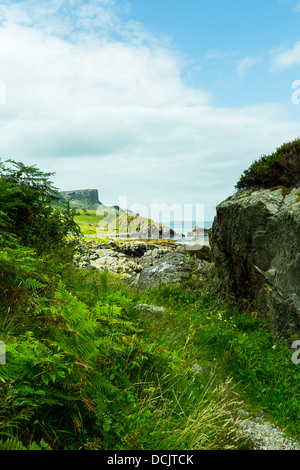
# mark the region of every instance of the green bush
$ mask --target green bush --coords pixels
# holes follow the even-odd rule
[[[284,144],[269,156],[264,155],[258,160],[254,161],[252,165],[243,173],[236,185],[237,190],[256,186],[261,187],[270,188],[274,186],[281,185],[287,187],[292,187],[298,185],[300,182],[300,139],[298,138],[291,142]]]
[[[68,205],[64,209],[60,208],[54,208],[52,203],[58,199],[57,192],[49,178],[53,173],[44,173],[33,166],[29,167],[11,160],[4,163],[0,161],[0,199],[1,203],[0,226],[0,243],[8,238],[16,240],[23,246],[31,247],[40,254],[50,250],[57,252],[60,248],[67,249],[66,238],[69,233],[79,236],[79,230],[73,219],[73,215]]]

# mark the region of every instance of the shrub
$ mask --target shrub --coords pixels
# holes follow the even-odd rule
[[[36,252],[41,253],[55,249],[56,252],[60,247],[66,248],[66,238],[70,232],[79,235],[79,227],[74,223],[73,214],[68,205],[64,209],[60,208],[54,208],[52,203],[58,199],[57,192],[49,178],[53,173],[44,173],[33,166],[29,167],[11,160],[7,160],[6,164],[0,162],[0,199],[1,203],[0,226],[0,242],[8,238],[17,240],[21,245],[33,248]]]
[[[256,186],[268,188],[279,186],[291,187],[299,185],[300,181],[300,137],[291,142],[284,144],[269,156],[263,155],[260,159],[253,162],[249,169],[245,170],[236,185],[236,189],[243,189]]]
[[[28,167],[23,164],[12,161],[4,163],[0,162],[0,200],[1,204],[0,219],[0,309],[14,310],[13,314],[18,316],[18,312],[23,311],[24,316],[24,309],[33,310],[30,304],[37,291],[47,286],[51,277],[60,272],[64,263],[71,261],[76,245],[75,237],[72,242],[68,238],[69,231],[78,235],[79,230],[68,207],[64,209],[53,208],[52,202],[56,200],[56,190],[49,181],[50,173],[44,173],[34,167]],[[7,317],[11,317],[12,313]]]

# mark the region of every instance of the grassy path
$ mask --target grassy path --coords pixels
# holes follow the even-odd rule
[[[294,338],[284,340],[270,330],[267,323],[254,313],[248,315],[239,312],[216,293],[216,284],[212,281],[196,288],[186,289],[173,287],[163,288],[158,292],[149,294],[149,298],[158,305],[165,305],[166,313],[150,320],[153,337],[149,336],[149,341],[159,341],[161,346],[175,350],[189,369],[194,364],[201,366],[202,387],[213,379],[215,384],[226,384],[223,392],[237,401],[241,400],[244,407],[253,413],[262,411],[269,420],[283,429],[293,438],[300,439],[300,419],[299,406],[300,402],[299,369],[292,361],[291,343]]]

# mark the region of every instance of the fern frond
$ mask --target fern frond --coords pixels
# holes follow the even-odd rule
[[[41,282],[34,278],[27,278],[24,282],[25,286],[30,290],[34,291],[35,292],[38,290],[46,287],[46,284],[41,283]]]
[[[96,405],[95,410],[96,408],[96,414],[98,418],[98,419],[102,417],[107,408],[108,404],[108,402],[107,397],[99,392],[98,392],[96,400]]]
[[[11,451],[20,450],[27,450],[25,446],[15,437],[11,437],[13,438],[9,438],[4,441],[2,440],[0,440],[0,451],[7,450]]]
[[[57,285],[55,289],[55,298],[58,300],[68,300],[69,296],[69,294],[66,289],[63,283],[60,281]]]

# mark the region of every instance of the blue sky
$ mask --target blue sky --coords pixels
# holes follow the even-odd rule
[[[300,0],[104,0],[3,0],[0,6],[0,159],[10,158],[56,173],[52,182],[62,190],[97,188],[104,204],[118,204],[120,197],[127,198],[129,209],[140,204],[140,214],[150,216],[151,204],[204,204],[206,220],[214,218],[216,205],[235,191],[234,187],[241,174],[256,158],[273,151],[284,142],[300,136]]]
[[[292,48],[299,40],[300,13],[299,0],[254,0],[250,1],[224,0],[203,1],[199,0],[180,1],[168,0],[132,0],[131,5],[131,16],[141,22],[154,32],[168,36],[173,47],[186,57],[187,64],[183,72],[184,79],[193,86],[207,89],[214,95],[214,103],[218,106],[240,106],[271,101],[286,103],[290,98],[290,85],[296,76],[296,66],[287,71],[282,70],[278,74],[273,68],[274,59],[280,51]]]

